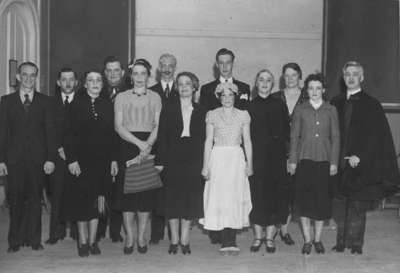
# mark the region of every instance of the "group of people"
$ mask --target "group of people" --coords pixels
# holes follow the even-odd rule
[[[85,74],[82,88],[78,89],[78,77],[71,68],[62,68],[56,80],[59,90],[53,98],[35,91],[35,83],[40,69],[32,62],[23,62],[16,71],[19,84],[17,92],[2,97],[0,107],[0,175],[7,175],[7,198],[10,210],[9,243],[8,253],[17,252],[22,246],[29,246],[34,250],[44,249],[41,243],[41,203],[45,174],[50,175],[51,213],[49,238],[45,244],[54,244],[66,237],[66,223],[70,223],[71,231],[75,237],[79,256],[100,255],[99,241],[105,237],[107,224],[112,242],[124,242],[123,252],[128,255],[133,253],[135,243],[138,253],[146,253],[148,249],[145,231],[151,220],[151,245],[163,239],[167,221],[169,242],[168,254],[190,254],[190,229],[196,219],[207,231],[212,244],[219,244],[221,255],[237,255],[236,231],[254,225],[254,238],[249,251],[258,252],[264,243],[267,253],[276,252],[275,239],[277,235],[289,246],[295,243],[287,230],[292,214],[300,216],[304,242],[301,252],[306,254],[326,252],[321,239],[324,221],[333,217],[337,225],[337,238],[333,251],[342,252],[347,248],[353,253],[361,254],[364,241],[366,214],[375,201],[396,192],[399,175],[393,142],[389,126],[380,103],[361,88],[365,73],[360,63],[352,61],[345,64],[342,71],[346,90],[329,103],[326,99],[326,84],[322,74],[309,74],[301,88],[302,70],[297,63],[286,63],[282,69],[283,89],[273,92],[276,80],[270,70],[264,69],[257,73],[252,91],[249,85],[233,78],[234,52],[223,47],[216,53],[215,64],[220,77],[202,86],[198,97],[199,80],[194,73],[186,71],[175,74],[177,61],[172,54],[163,54],[159,60],[160,82],[148,88],[151,66],[146,59],[137,59],[129,64],[126,76],[120,61],[114,57],[106,58],[103,71],[90,70]],[[135,158],[138,165],[155,155],[154,164],[164,186],[135,192],[126,192],[128,162]],[[136,218],[137,236],[133,226]],[[122,226],[126,236],[121,236]]]

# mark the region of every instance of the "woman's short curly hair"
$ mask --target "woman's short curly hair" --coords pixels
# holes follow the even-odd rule
[[[197,76],[193,73],[188,71],[184,71],[179,73],[178,73],[176,77],[176,82],[178,82],[179,78],[183,76],[190,78],[193,87],[196,92],[199,88],[199,80]]]

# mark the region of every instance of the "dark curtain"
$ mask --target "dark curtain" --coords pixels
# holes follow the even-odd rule
[[[400,103],[399,76],[399,2],[396,0],[325,0],[324,15],[324,28],[323,65],[327,79],[327,84],[330,97],[334,96],[343,90],[343,83],[341,77],[341,71],[343,66],[347,61],[354,60],[358,61],[363,65],[365,72],[364,86],[367,92],[379,99],[383,103]]]
[[[49,34],[50,56],[50,90],[50,94],[54,92],[55,83],[58,71],[63,67],[67,66],[77,71],[80,78],[87,69],[102,69],[105,57],[113,55],[119,58],[125,66],[128,60],[130,52],[133,56],[134,48],[134,35],[135,23],[134,0],[55,0],[50,2]]]

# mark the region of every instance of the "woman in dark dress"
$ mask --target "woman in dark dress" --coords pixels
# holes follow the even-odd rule
[[[203,217],[203,182],[201,176],[201,172],[203,156],[203,148],[205,137],[205,118],[206,112],[204,108],[194,103],[193,102],[194,93],[198,90],[199,84],[198,78],[192,73],[188,72],[182,72],[177,75],[176,81],[180,99],[172,101],[162,110],[160,120],[158,144],[157,168],[161,170],[165,167],[165,179],[164,183],[165,191],[165,203],[164,205],[165,215],[169,222],[171,233],[171,242],[168,252],[176,255],[179,242],[183,254],[191,254],[189,243],[189,233],[192,220]],[[181,236],[179,238],[179,221],[180,225]]]
[[[302,78],[302,71],[300,67],[297,63],[292,62],[284,64],[282,68],[281,82],[283,86],[281,90],[277,92],[273,93],[273,96],[280,99],[287,105],[289,117],[289,120],[291,120],[295,106],[301,104],[308,99],[307,98],[306,92],[303,91],[300,85],[300,82]],[[293,240],[288,232],[288,226],[291,220],[291,213],[293,210],[294,188],[294,177],[289,177],[289,196],[290,200],[289,205],[289,214],[287,220],[285,224],[281,225],[279,233],[281,239],[285,244],[290,245],[294,244]],[[287,150],[289,151],[289,140],[286,146],[288,146]]]
[[[289,138],[289,120],[287,107],[283,101],[270,95],[274,84],[274,79],[272,74],[268,69],[264,69],[257,73],[254,87],[256,96],[251,102],[249,107],[249,111],[252,121],[250,127],[253,146],[253,154],[254,174],[251,178],[250,184],[253,208],[250,214],[250,220],[253,224],[255,237],[250,250],[257,253],[265,239],[267,253],[275,252],[274,234],[276,233],[276,226],[285,224],[289,213],[288,178],[286,164],[287,146],[286,144]],[[266,226],[266,239],[262,238],[262,228]]]
[[[157,138],[158,124],[162,105],[160,96],[155,92],[147,88],[147,82],[150,75],[151,65],[146,59],[138,59],[131,65],[131,77],[134,87],[118,94],[115,100],[114,108],[115,114],[115,127],[117,132],[122,139],[120,147],[121,166],[126,166],[126,162],[132,159],[137,158],[141,160],[148,157]],[[114,202],[114,208],[123,212],[123,219],[126,232],[124,254],[131,254],[133,250],[134,239],[133,238],[133,221],[136,212],[138,217],[137,240],[137,246],[138,252],[143,254],[147,252],[147,244],[144,237],[147,224],[150,214],[156,207],[157,193],[157,189],[146,190],[141,192],[131,193],[124,193],[124,189],[125,177],[117,185],[116,196]],[[122,172],[125,172],[125,167],[123,167]]]
[[[300,217],[305,242],[302,249],[302,254],[310,254],[311,250],[313,244],[317,253],[324,253],[325,250],[321,241],[321,234],[324,220],[331,218],[332,214],[333,185],[330,176],[336,175],[339,157],[340,141],[340,136],[337,111],[335,107],[324,101],[323,94],[325,91],[325,84],[322,74],[310,74],[305,81],[305,87],[308,93],[309,101],[295,107],[291,129],[291,145],[289,163],[289,170],[292,175],[296,172],[295,201],[295,209]],[[310,219],[314,220],[315,226],[314,240],[311,240],[311,223]]]
[[[104,199],[107,182],[112,178],[109,176],[116,176],[118,171],[116,157],[117,141],[117,137],[114,130],[113,113],[113,105],[108,101],[99,97],[103,84],[102,76],[99,72],[93,71],[89,71],[86,75],[85,82],[86,94],[76,98],[71,104],[68,120],[70,129],[66,137],[65,152],[69,170],[72,175],[76,177],[71,179],[67,184],[65,188],[63,214],[65,219],[71,221],[77,221],[79,234],[78,243],[78,254],[82,257],[90,255],[88,254],[96,255],[101,253],[96,240],[96,236],[99,214],[104,212],[106,204]]]

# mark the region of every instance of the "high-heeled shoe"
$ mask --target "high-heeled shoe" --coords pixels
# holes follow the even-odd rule
[[[140,254],[145,254],[148,250],[148,249],[147,245],[143,246],[140,246],[138,243],[137,249]]]
[[[274,240],[272,239],[266,239],[266,249],[267,253],[275,253],[276,249]]]
[[[101,253],[100,248],[99,250],[98,243],[97,242],[93,243],[93,244],[89,246],[89,251],[91,255],[100,255]]]
[[[178,244],[170,244],[169,246],[168,253],[171,254],[175,254],[173,255],[177,254],[178,248]]]
[[[79,242],[78,245],[78,255],[81,257],[88,257],[89,255],[89,245],[88,243],[79,245]]]
[[[279,231],[279,235],[282,241],[287,245],[294,245],[295,243],[293,239],[291,237],[289,233],[287,233],[283,234],[281,230]]]
[[[325,249],[321,241],[314,241],[313,243],[316,253],[320,254],[324,254],[325,253]]]
[[[181,245],[181,250],[184,255],[188,254],[189,256],[191,253],[190,245],[188,244],[186,245]]]
[[[261,246],[264,241],[264,239],[262,238],[255,238],[253,241],[252,245],[250,247],[250,251],[253,252],[257,252],[259,251]]]
[[[126,245],[123,250],[123,252],[125,255],[129,255],[133,253],[134,249],[134,248],[133,246],[127,247]]]
[[[308,243],[304,243],[303,247],[302,248],[302,254],[309,255],[311,253],[312,247],[312,245],[309,241]]]

